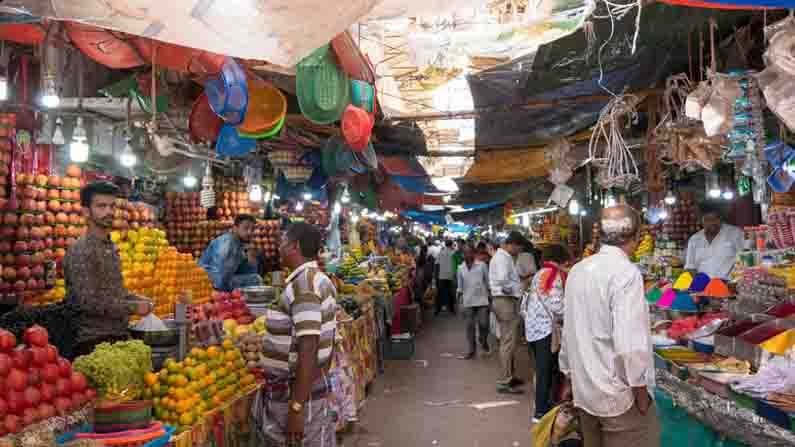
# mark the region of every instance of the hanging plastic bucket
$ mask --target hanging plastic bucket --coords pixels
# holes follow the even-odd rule
[[[235,127],[227,124],[222,127],[216,142],[216,153],[218,157],[233,156],[238,157],[248,155],[256,146],[256,140],[240,136]]]
[[[272,128],[265,131],[261,133],[250,133],[242,132],[240,127],[238,128],[238,132],[241,136],[249,138],[261,139],[265,139],[270,138],[276,135],[280,132],[284,125],[286,119],[286,115]]]
[[[370,113],[374,113],[375,99],[375,91],[373,86],[366,82],[358,80],[351,80],[351,103],[356,106],[361,108]]]
[[[216,141],[224,121],[214,113],[210,107],[206,94],[202,93],[193,104],[188,123],[191,136],[194,142],[204,142],[211,143]]]
[[[238,125],[244,121],[248,103],[248,90],[245,72],[235,60],[228,57],[225,61],[220,75],[207,81],[205,85],[205,90],[211,109],[228,124],[234,126]]]
[[[138,38],[132,41],[143,57],[151,64],[153,56],[156,64],[174,71],[186,72],[201,75],[217,75],[221,70],[226,59],[224,55],[151,39],[143,38]]]
[[[72,43],[76,47],[87,56],[102,65],[116,69],[123,69],[137,67],[148,63],[140,55],[132,41],[134,38],[122,33],[114,32],[99,28],[74,22],[64,22],[65,29]]]
[[[374,117],[363,109],[352,105],[348,105],[343,115],[341,125],[343,137],[352,150],[359,152],[364,151],[367,147],[372,134],[374,123]]]
[[[272,130],[285,118],[287,110],[287,103],[286,99],[280,90],[270,83],[264,82],[256,82],[249,86],[248,93],[248,104],[244,121],[240,124],[239,129],[243,134],[260,134]]]

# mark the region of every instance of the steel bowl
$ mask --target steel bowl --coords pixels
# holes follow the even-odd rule
[[[167,319],[162,322],[169,328],[164,331],[144,331],[130,328],[130,333],[133,338],[138,339],[150,346],[170,346],[177,345],[179,340],[179,332],[177,326],[176,321],[172,319]]]

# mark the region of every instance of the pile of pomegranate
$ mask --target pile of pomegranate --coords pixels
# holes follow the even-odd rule
[[[65,177],[52,175],[16,173],[13,177],[16,185],[12,189],[15,200],[8,200],[0,219],[0,265],[2,265],[2,280],[0,280],[0,294],[20,294],[39,291],[45,289],[45,264],[50,261],[60,262],[64,258],[67,248],[87,230],[80,202],[81,172],[78,166],[72,165],[67,168]]]
[[[89,387],[86,377],[82,374],[72,370],[71,362],[59,356],[58,350],[50,344],[47,330],[39,326],[32,326],[23,332],[24,344],[17,345],[17,340],[11,332],[0,329],[0,436],[18,433],[34,423],[59,415],[64,416],[96,398],[96,391]]]

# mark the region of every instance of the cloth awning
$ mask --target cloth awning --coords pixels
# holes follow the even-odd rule
[[[477,151],[474,162],[464,177],[458,180],[463,183],[508,183],[526,180],[532,177],[541,177],[546,176],[549,168],[543,149],[530,148],[518,150]]]

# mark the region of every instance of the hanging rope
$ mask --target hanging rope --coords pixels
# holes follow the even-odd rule
[[[622,134],[622,128],[631,123],[636,123],[638,118],[636,107],[640,100],[637,96],[630,94],[616,96],[610,101],[600,114],[589,142],[589,159],[601,168],[598,178],[599,183],[606,188],[617,186],[626,187],[640,180],[637,164]]]

